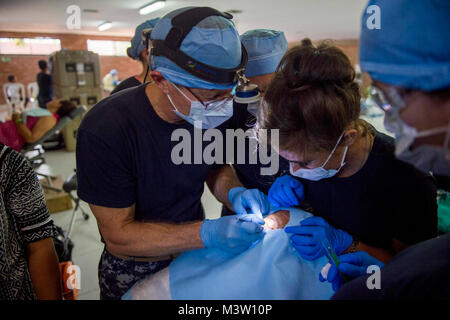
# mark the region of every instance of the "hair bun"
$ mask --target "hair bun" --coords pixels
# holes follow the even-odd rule
[[[355,72],[348,57],[338,48],[326,42],[322,42],[316,48],[308,37],[301,41],[301,45],[294,47],[287,52],[280,63],[279,70],[282,74],[285,82],[291,88],[297,88],[301,86],[312,85],[337,85],[343,87],[353,82],[355,77]]]

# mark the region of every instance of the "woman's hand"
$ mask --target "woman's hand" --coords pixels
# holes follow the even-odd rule
[[[13,113],[12,116],[12,120],[14,123],[21,122],[22,118],[22,114],[20,113]]]
[[[303,220],[299,226],[289,227],[285,228],[285,232],[294,234],[291,237],[291,243],[300,255],[303,258],[307,260],[315,260],[325,255],[324,245],[331,245],[334,251],[339,255],[349,248],[353,241],[353,237],[345,231],[334,228],[330,225],[321,217],[310,217]]]
[[[277,207],[284,207],[288,208],[290,207],[299,205],[299,203],[303,201],[305,197],[304,194],[304,188],[301,182],[288,174],[277,178],[271,187],[268,193],[268,198],[271,204]]]

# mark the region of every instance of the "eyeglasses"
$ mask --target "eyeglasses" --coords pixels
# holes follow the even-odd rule
[[[233,99],[233,95],[230,93],[231,94],[225,96],[219,95],[214,98],[211,100],[206,102],[197,95],[191,90],[189,88],[185,87],[205,108],[205,110],[218,109],[228,102],[229,100]],[[219,104],[216,103],[219,101],[223,101],[223,103]]]
[[[387,114],[397,113],[406,106],[404,102],[403,99],[395,88],[391,87],[387,88],[384,93],[381,89],[374,85],[369,86],[369,92],[370,96],[377,106],[381,109]]]

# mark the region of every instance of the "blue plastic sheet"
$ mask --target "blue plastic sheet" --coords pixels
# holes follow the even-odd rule
[[[290,244],[288,235],[282,229],[267,231],[263,239],[244,252],[236,256],[227,253],[215,248],[198,250],[187,252],[179,256],[170,266],[170,292],[173,299],[260,299],[329,299],[333,293],[331,286],[328,282],[320,283],[319,278],[319,272],[328,261],[325,257],[312,261],[306,261],[299,257],[295,250]],[[296,225],[305,218],[312,216],[308,213],[299,209],[289,208],[290,216],[289,225]]]

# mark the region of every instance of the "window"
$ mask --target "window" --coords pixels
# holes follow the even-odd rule
[[[53,52],[61,49],[60,40],[56,39],[36,37],[37,38],[0,38],[0,54],[15,54],[38,55],[47,55]]]
[[[87,44],[88,50],[92,51],[100,55],[115,56],[127,56],[126,50],[130,45],[130,41],[123,41],[101,40],[92,40],[88,39]]]

